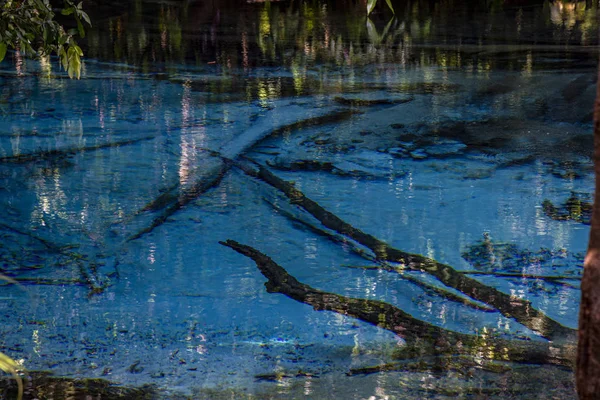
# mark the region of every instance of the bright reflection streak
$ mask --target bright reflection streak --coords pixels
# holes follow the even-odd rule
[[[304,381],[304,388],[303,392],[305,396],[308,396],[312,395],[313,392],[312,385],[313,387],[312,380],[309,378]]]
[[[522,75],[526,77],[531,77],[533,72],[533,55],[531,51],[528,51],[526,58],[526,62],[522,70]]]
[[[25,72],[23,67],[24,61],[23,56],[20,51],[16,50],[14,54],[15,62],[16,60],[15,67],[18,76],[23,76]]]
[[[39,335],[39,330],[33,330],[32,335],[32,340],[34,344],[33,350],[39,357],[41,354],[41,341]]]
[[[306,240],[305,238],[304,251],[305,255],[304,256],[305,259],[317,259],[318,252],[317,247],[317,239],[315,238],[307,238]]]
[[[250,68],[249,67],[249,55],[248,42],[247,33],[243,31],[242,36],[242,56],[243,62],[242,62],[244,69]]]
[[[147,258],[147,260],[151,263],[149,264],[154,264],[156,261],[155,255],[157,248],[156,243],[155,245],[154,243],[150,245],[149,250],[149,254]]]

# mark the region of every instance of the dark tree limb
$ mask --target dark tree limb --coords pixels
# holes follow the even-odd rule
[[[477,310],[487,312],[493,312],[497,310],[484,304],[479,304],[467,297],[462,296],[435,285],[423,281],[413,276],[404,273],[397,268],[382,260],[378,260],[368,252],[361,248],[352,241],[339,235],[323,230],[283,209],[279,206],[265,199],[265,201],[269,204],[281,215],[285,217],[297,225],[299,225],[313,233],[326,238],[334,243],[339,244],[349,249],[355,254],[365,259],[379,264],[371,267],[355,267],[357,268],[385,270],[385,271],[397,273],[405,280],[410,282],[421,288],[426,292],[440,296],[448,300],[459,303]]]
[[[476,271],[459,271],[466,275],[475,275],[496,277],[505,278],[539,279],[551,282],[563,280],[581,280],[581,277],[574,276],[558,275],[553,276],[551,275],[535,275],[531,274],[511,273],[494,272]],[[352,266],[349,265],[345,267],[351,268],[374,269],[382,269],[377,266],[364,266],[360,265]],[[405,268],[392,266],[397,272],[402,272]]]
[[[77,279],[54,279],[50,278],[24,277],[11,277],[9,281],[6,282],[9,284],[32,285],[54,285],[58,286],[73,285],[78,285],[83,286],[87,285],[87,282]]]
[[[226,173],[230,168],[229,164],[224,161],[218,164],[211,169],[206,179],[196,181],[193,185],[185,190],[178,191],[169,199],[165,199],[165,204],[162,210],[158,216],[154,218],[150,224],[129,237],[126,241],[130,241],[135,240],[151,232],[157,227],[161,225],[171,216],[195,199],[210,189],[219,185]]]
[[[292,184],[276,176],[263,166],[253,163],[246,162],[235,164],[248,175],[259,179],[278,189],[294,204],[302,208],[311,214],[326,227],[350,238],[373,251],[377,259],[399,263],[409,269],[426,272],[435,277],[447,286],[455,289],[474,299],[490,305],[499,310],[504,316],[512,318],[546,338],[552,340],[574,340],[576,330],[564,326],[533,307],[529,301],[509,295],[469,277],[447,265],[421,255],[408,253],[394,248],[382,241],[352,226],[307,197]]]
[[[473,271],[460,271],[463,273],[469,275],[477,275],[499,277],[513,278],[534,279],[538,279],[548,281],[550,282],[564,280],[579,280],[583,279],[579,276],[557,275],[541,275],[531,274],[513,273],[495,272]]]
[[[536,280],[541,280],[552,284],[574,288],[576,286],[562,281],[565,280],[581,280],[581,277],[535,275],[515,273],[501,273],[477,271],[459,271],[466,275],[488,276],[500,278]],[[346,265],[345,268],[350,268],[370,270],[384,270],[401,274],[405,273],[406,268],[395,266],[388,263],[373,266],[365,265]]]
[[[210,152],[218,161],[206,171],[190,187],[183,187],[176,183],[167,193],[163,193],[155,200],[134,215],[140,215],[144,210],[161,211],[150,224],[127,238],[127,242],[138,239],[161,225],[172,215],[210,189],[217,186],[231,167],[231,162],[253,146],[267,138],[288,129],[296,129],[300,127],[321,124],[325,124],[349,118],[356,113],[345,109],[336,109],[327,108],[315,110],[316,116],[301,119],[280,115],[278,119],[271,115],[266,117],[259,123],[244,132],[227,143],[218,150]]]
[[[512,370],[511,366],[501,364],[495,361],[488,361],[476,362],[472,357],[458,356],[441,356],[443,357],[423,358],[417,361],[412,360],[407,362],[396,362],[357,368],[351,368],[347,375],[351,376],[358,375],[365,375],[382,372],[393,371],[420,372],[437,373],[435,372],[443,373],[449,371],[454,371],[463,374],[468,374],[468,369],[475,368],[485,370],[492,372],[506,372]]]
[[[120,147],[150,140],[156,139],[156,136],[146,136],[139,138],[105,143],[88,146],[48,150],[30,154],[22,154],[10,156],[0,157],[0,163],[26,163],[51,158],[69,156],[77,153],[93,151],[109,148]]]
[[[405,339],[408,344],[399,356],[406,359],[445,355],[467,355],[494,360],[503,360],[516,362],[560,365],[572,368],[574,348],[567,346],[555,346],[551,342],[518,340],[508,340],[496,337],[480,336],[451,331],[417,319],[399,308],[382,301],[352,298],[319,290],[300,282],[266,255],[253,248],[231,240],[220,243],[253,260],[262,274],[268,279],[265,285],[268,293],[281,293],[294,300],[310,305],[317,311],[331,311],[355,318],[390,331]]]
[[[0,229],[16,233],[23,236],[28,237],[40,243],[49,250],[53,252],[61,252],[62,248],[48,241],[29,232],[22,231],[18,229],[6,224],[0,223]]]

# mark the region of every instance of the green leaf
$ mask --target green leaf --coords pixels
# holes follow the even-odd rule
[[[394,21],[395,17],[392,17],[388,23],[385,27],[381,36],[383,38],[385,38],[387,35],[391,26]]]
[[[61,11],[61,14],[67,16],[72,14],[75,10],[75,8],[73,7],[68,7],[70,8],[66,8]]]
[[[49,3],[46,1],[39,0],[35,0],[35,1],[37,5],[38,11],[44,11],[49,12],[50,10]]]
[[[61,45],[60,45],[57,52],[61,62],[62,67],[66,70],[67,70],[68,66],[68,59],[67,54],[63,46]]]
[[[372,12],[377,2],[377,0],[368,0],[367,5],[367,17]]]
[[[80,14],[81,18],[85,19],[84,20],[88,25],[92,26],[89,16],[85,12],[81,11]]]
[[[395,13],[395,12],[391,2],[391,0],[386,0],[386,2],[388,6],[392,12],[394,15]]]
[[[78,31],[79,34],[81,38],[84,38],[85,36],[85,31],[80,19],[78,18],[76,18],[77,25]]]
[[[0,62],[4,59],[7,51],[7,44],[5,43],[0,43]]]
[[[371,18],[367,18],[366,24],[367,28],[367,34],[370,42],[376,45],[377,45],[381,42],[381,38],[377,32],[377,31],[374,24],[370,19]]]
[[[75,77],[80,80],[81,68],[81,63],[79,55],[75,51],[69,59],[69,64],[68,69],[67,71],[70,78],[72,79]]]

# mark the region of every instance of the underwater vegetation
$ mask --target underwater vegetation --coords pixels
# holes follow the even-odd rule
[[[561,221],[572,221],[588,225],[591,223],[592,208],[593,204],[589,194],[580,194],[572,192],[570,197],[561,205],[557,206],[547,199],[543,201],[542,208],[545,214],[546,215],[554,220]]]

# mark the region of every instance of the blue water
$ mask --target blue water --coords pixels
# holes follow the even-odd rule
[[[130,14],[109,15],[90,34],[81,81],[68,80],[53,59],[38,62],[12,52],[0,66],[0,273],[19,280],[21,285],[4,284],[0,296],[0,351],[18,360],[25,369],[79,378],[98,377],[123,386],[155,385],[163,399],[181,393],[203,398],[256,396],[263,398],[445,398],[476,393],[493,397],[508,393],[519,398],[568,398],[573,395],[572,372],[546,366],[514,366],[513,372],[497,374],[474,370],[471,375],[391,372],[348,378],[348,370],[391,362],[393,351],[406,343],[390,332],[339,314],[320,311],[264,289],[265,280],[252,261],[217,243],[231,238],[266,253],[304,284],[346,296],[384,300],[427,322],[460,332],[536,338],[536,333],[497,312],[482,312],[441,298],[389,272],[356,268],[375,264],[289,220],[286,213],[321,225],[274,189],[232,167],[204,194],[188,197],[184,205],[158,224],[157,200],[192,193],[195,184],[212,180],[223,162],[213,152],[247,156],[266,166],[347,222],[404,251],[425,255],[464,271],[476,269],[462,254],[489,236],[499,249],[508,243],[532,254],[546,248],[558,255],[550,261],[520,263],[520,274],[571,276],[557,284],[536,280],[476,276],[483,282],[531,303],[567,327],[577,328],[579,282],[589,227],[581,222],[552,220],[542,209],[544,199],[562,205],[573,192],[584,198],[592,192],[591,113],[595,90],[596,38],[589,33],[596,21],[584,3],[545,3],[541,5],[450,13],[447,22],[431,10],[398,12],[396,21],[382,8],[366,22],[360,9],[349,12],[355,31],[344,25],[344,13],[324,5],[246,4],[244,19],[227,7],[157,5],[133,6]],[[471,12],[489,24],[458,33],[451,29]],[[293,123],[342,111],[355,112],[342,119],[302,125]],[[524,385],[522,376],[537,376],[538,386]],[[192,24],[197,15],[212,15],[198,26]],[[422,273],[412,275],[440,286]],[[300,29],[289,21],[297,16]]]

